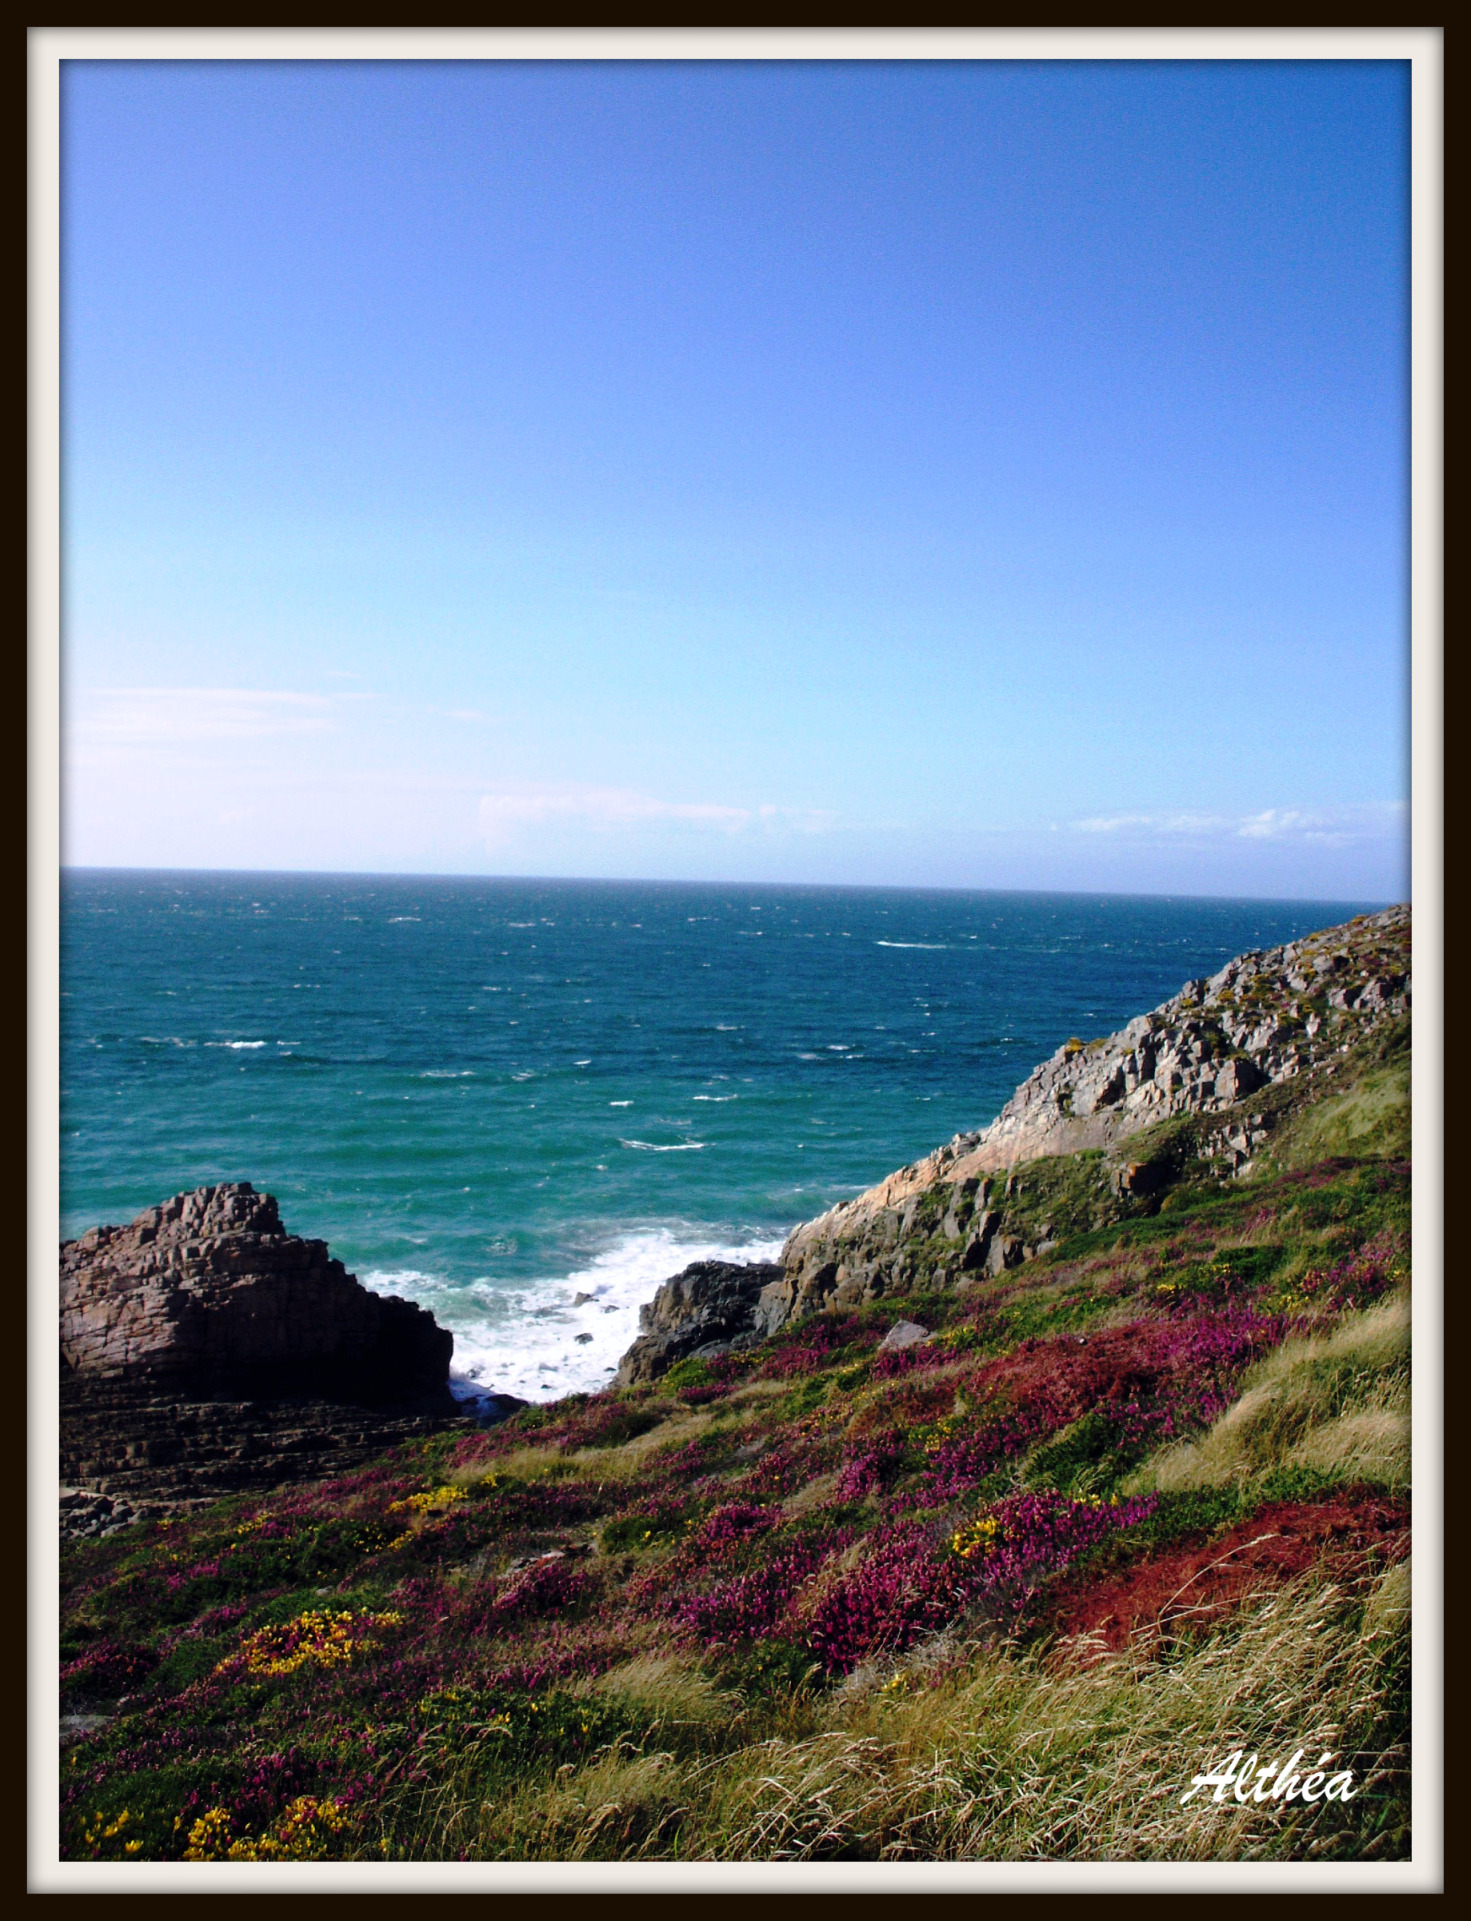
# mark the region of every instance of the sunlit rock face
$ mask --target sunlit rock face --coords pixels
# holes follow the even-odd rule
[[[1401,905],[1271,950],[1241,954],[1210,978],[1188,981],[1177,995],[1104,1039],[1069,1038],[1026,1079],[988,1128],[959,1136],[860,1195],[793,1230],[782,1252],[784,1282],[768,1310],[778,1318],[852,1306],[904,1289],[916,1240],[937,1237],[955,1245],[943,1275],[951,1281],[1000,1274],[1047,1248],[1046,1230],[1030,1241],[1009,1229],[1010,1170],[1042,1158],[1095,1150],[1108,1154],[1120,1194],[1145,1192],[1152,1172],[1126,1163],[1129,1137],[1181,1116],[1221,1114],[1220,1148],[1236,1171],[1248,1169],[1266,1123],[1238,1107],[1259,1091],[1327,1068],[1332,1059],[1410,1012],[1411,909]]]

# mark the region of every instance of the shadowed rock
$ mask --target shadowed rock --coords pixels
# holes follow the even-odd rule
[[[691,1357],[708,1358],[758,1343],[778,1326],[786,1311],[774,1293],[783,1281],[783,1269],[776,1263],[741,1264],[711,1261],[694,1263],[660,1287],[653,1301],[640,1307],[640,1334],[622,1359],[613,1385],[625,1387],[657,1379],[678,1361]]]
[[[129,1226],[97,1228],[61,1248],[61,1414],[62,1533],[74,1536],[110,1532],[161,1511],[348,1471],[402,1440],[427,1435],[464,1416],[447,1388],[453,1337],[425,1311],[401,1298],[376,1296],[349,1275],[323,1242],[286,1234],[274,1199],[242,1183],[197,1189],[143,1212]],[[513,1409],[496,1406],[480,1418],[501,1418]]]
[[[199,1398],[276,1399],[306,1397],[368,1405],[445,1404],[453,1338],[429,1313],[402,1298],[377,1296],[349,1275],[324,1242],[287,1234],[274,1198],[241,1183],[201,1188],[143,1212],[127,1227],[101,1227],[62,1247],[60,1336],[63,1365],[81,1381],[120,1383]]]

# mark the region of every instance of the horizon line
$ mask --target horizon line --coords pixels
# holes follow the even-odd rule
[[[62,863],[58,871],[64,875],[116,875],[383,881],[472,881],[496,884],[693,888],[758,888],[792,892],[807,891],[1024,896],[1069,899],[1208,901],[1270,905],[1331,905],[1383,911],[1394,906],[1412,906],[1412,897],[1382,899],[1372,896],[1216,894],[1174,890],[1137,890],[884,882],[806,881],[539,874],[510,874],[436,870],[150,866]]]

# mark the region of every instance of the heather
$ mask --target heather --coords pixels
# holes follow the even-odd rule
[[[77,1735],[61,1752],[62,1846],[71,1859],[892,1858],[1385,1858],[1407,1853],[1408,1163],[1361,1130],[1314,1160],[1285,1131],[1278,1160],[1237,1181],[1182,1176],[1147,1212],[1075,1233],[1017,1271],[799,1320],[759,1348],[680,1364],[656,1384],[533,1407],[494,1429],[445,1431],[337,1479],[236,1500],[63,1550],[61,1698]],[[1283,1751],[1314,1742],[1353,1754],[1362,1789],[1324,1809],[1179,1806],[1189,1776],[1234,1746]],[[895,1352],[879,1345],[901,1311],[931,1338]],[[1058,1192],[1067,1169],[1031,1176]]]

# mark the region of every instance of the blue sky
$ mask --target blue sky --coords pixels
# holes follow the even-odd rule
[[[84,864],[606,875],[1379,898],[1407,896],[1407,68],[1394,63],[75,63],[63,73],[64,858]]]

